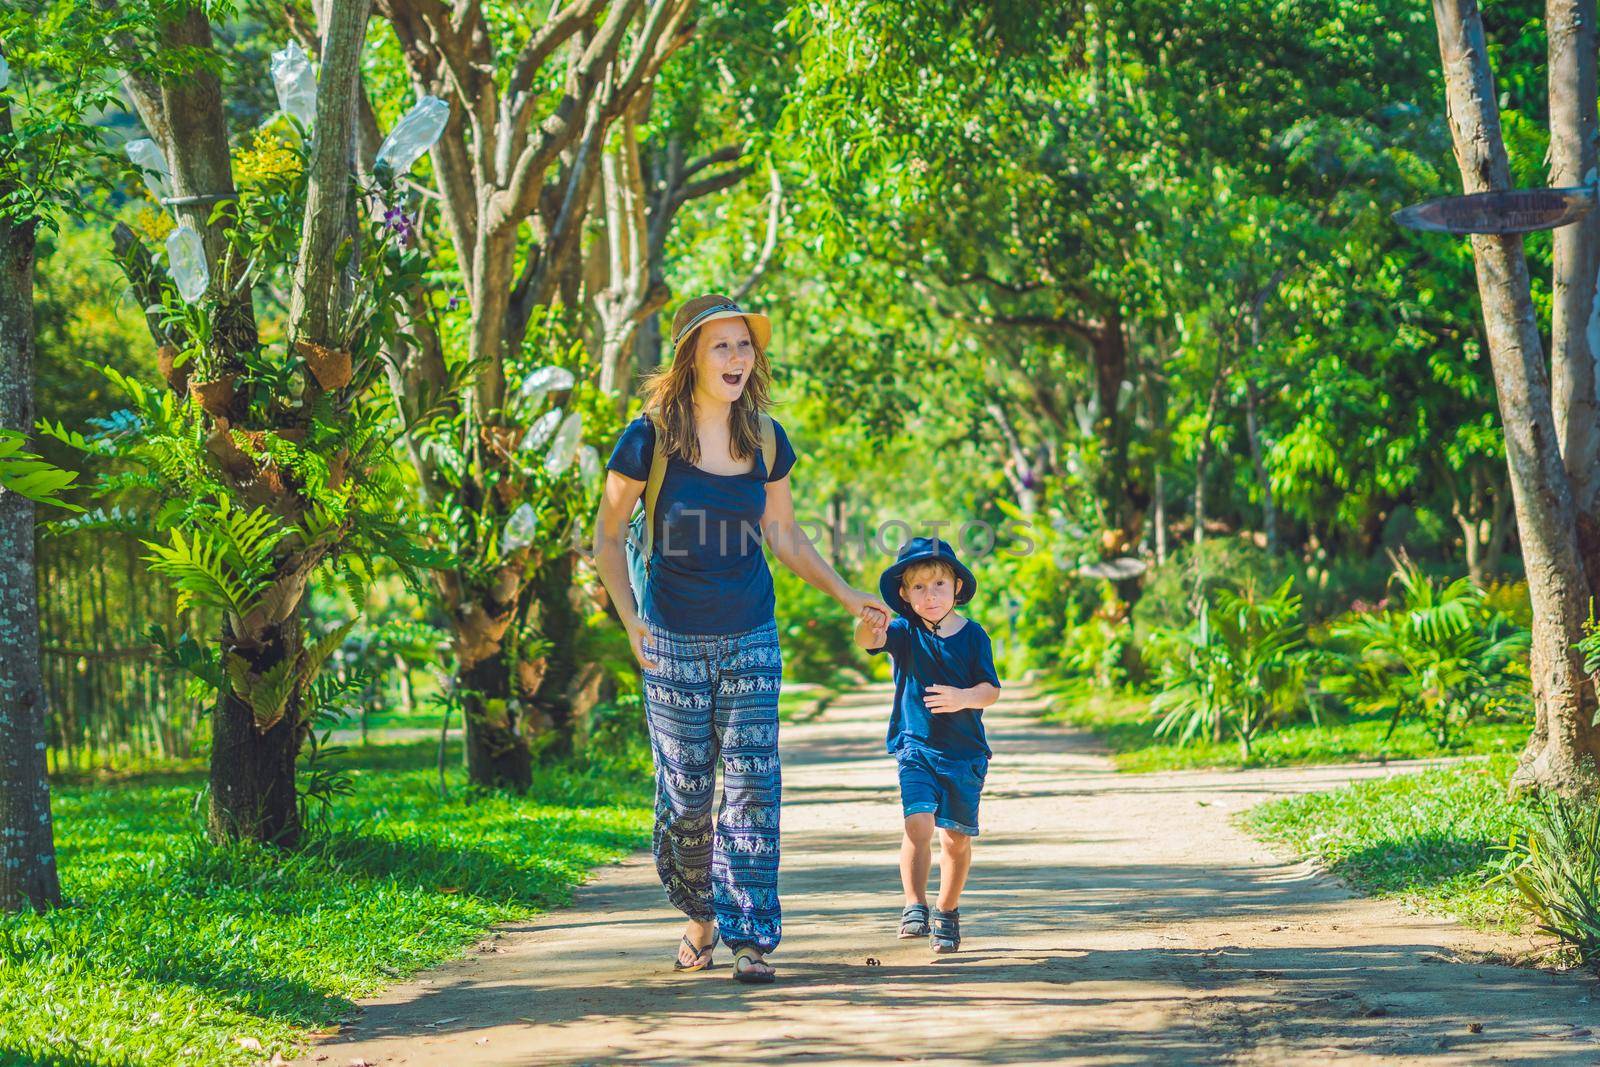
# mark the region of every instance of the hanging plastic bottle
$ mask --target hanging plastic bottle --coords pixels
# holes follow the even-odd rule
[[[586,485],[591,486],[598,480],[601,472],[600,462],[597,450],[591,445],[584,445],[579,449],[577,458],[581,476]]]
[[[280,109],[309,129],[315,118],[317,82],[308,57],[298,44],[290,41],[283,50],[272,53],[269,67]]]
[[[546,469],[552,476],[559,476],[569,468],[574,460],[581,435],[582,425],[582,413],[577,410],[567,415],[556,434],[551,444],[545,460]]]
[[[131,161],[140,169],[142,177],[149,193],[158,203],[170,194],[171,184],[169,167],[161,151],[154,141],[148,137],[126,142],[125,151]]]
[[[376,163],[386,163],[397,176],[407,173],[415,163],[441,136],[449,116],[449,104],[445,100],[431,96],[425,96],[405,114],[381,144],[375,158]]]
[[[188,303],[193,303],[205,292],[209,282],[209,272],[200,235],[186,224],[180,224],[168,237],[165,242],[169,260],[168,272],[173,279],[183,300]]]
[[[507,521],[502,533],[500,548],[502,556],[509,555],[531,544],[536,533],[537,522],[535,512],[529,503],[524,502],[517,507]]]
[[[529,429],[520,446],[521,451],[530,451],[543,447],[556,431],[563,417],[561,408],[554,408],[539,418]]]
[[[557,366],[542,366],[531,372],[525,379],[519,391],[522,397],[536,404],[548,393],[572,388],[575,383],[575,378],[571,371]]]
[[[0,91],[8,87],[10,78],[10,70],[9,65],[4,55],[0,55]]]

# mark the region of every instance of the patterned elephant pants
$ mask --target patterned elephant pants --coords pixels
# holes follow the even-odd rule
[[[778,893],[780,778],[777,716],[782,664],[775,621],[736,635],[675,634],[648,620],[647,650],[658,666],[644,673],[645,705],[656,772],[654,851],[658,872],[673,905],[695,920],[715,919],[722,941],[732,947],[752,945],[764,953],[777,946],[782,932]],[[713,827],[712,812],[717,763],[724,773],[722,802]]]

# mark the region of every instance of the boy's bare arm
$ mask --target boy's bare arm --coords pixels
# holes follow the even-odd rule
[[[887,624],[858,619],[855,629],[855,640],[859,647],[870,652],[882,649],[886,643]],[[872,613],[875,619],[879,617],[879,613]]]
[[[930,713],[951,713],[972,708],[986,708],[997,701],[1001,693],[999,688],[987,682],[980,682],[976,686],[965,688],[942,685],[931,685],[926,687],[925,705]]]

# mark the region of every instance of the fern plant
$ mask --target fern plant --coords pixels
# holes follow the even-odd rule
[[[1398,556],[1391,582],[1399,606],[1391,610],[1362,614],[1333,627],[1334,636],[1352,643],[1355,650],[1340,657],[1335,668],[1322,678],[1322,690],[1339,697],[1358,713],[1389,715],[1386,740],[1406,716],[1424,719],[1440,747],[1447,747],[1462,724],[1491,712],[1525,706],[1531,692],[1525,661],[1530,642],[1530,633],[1486,606],[1483,593],[1465,578],[1438,585],[1408,559]]]
[[[1517,889],[1522,907],[1532,915],[1539,929],[1559,939],[1573,951],[1579,964],[1592,967],[1600,963],[1600,807],[1590,802],[1578,802],[1544,794],[1529,806],[1524,833],[1513,835],[1504,850],[1512,865],[1501,877]]]
[[[1290,578],[1264,597],[1253,583],[1238,592],[1221,587],[1203,602],[1199,619],[1191,626],[1167,637],[1175,651],[1165,665],[1163,690],[1151,704],[1151,715],[1160,717],[1154,733],[1186,744],[1205,738],[1220,742],[1230,730],[1239,742],[1242,759],[1248,760],[1254,736],[1288,715],[1303,701],[1309,662],[1304,643],[1301,601]]]

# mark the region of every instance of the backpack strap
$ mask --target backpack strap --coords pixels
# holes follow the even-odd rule
[[[642,554],[647,568],[652,554],[655,509],[667,466],[667,457],[660,440],[661,432],[660,426],[651,418],[654,435],[651,464],[643,496],[644,506],[644,524]]]
[[[761,448],[766,478],[770,479],[772,467],[776,457],[776,431],[774,421],[769,414],[761,413],[759,419],[761,438]]]

